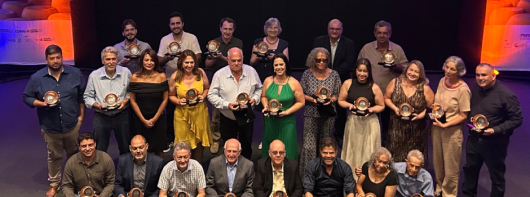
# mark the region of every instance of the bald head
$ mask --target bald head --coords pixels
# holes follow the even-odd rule
[[[272,162],[276,169],[281,167],[285,157],[286,156],[285,145],[282,141],[278,140],[273,140],[270,144],[269,150],[268,152]]]
[[[147,154],[148,146],[147,142],[146,144],[146,138],[141,135],[136,135],[132,138],[130,146],[129,147],[131,153],[135,159],[136,161],[140,162],[144,161]]]
[[[282,141],[278,140],[275,140],[270,143],[270,150],[286,151],[285,150],[285,145]]]
[[[336,42],[341,36],[343,30],[342,26],[342,22],[341,21],[337,19],[332,19],[328,24],[328,34],[332,42]]]
[[[224,147],[224,153],[227,160],[231,166],[233,166],[237,160],[241,152],[241,146],[240,142],[236,139],[233,139],[233,138],[226,141]]]
[[[145,144],[146,142],[145,136],[144,138],[143,136],[138,134],[139,135],[136,135],[132,138],[131,143],[131,144],[136,143]]]
[[[226,149],[228,147],[237,147],[239,151],[240,149],[241,151],[241,146],[240,142],[236,139],[233,138],[228,140],[225,143],[224,148]]]
[[[332,24],[335,25],[340,25],[338,26],[342,27],[342,22],[340,20],[336,19],[332,19],[328,24],[328,27],[332,25]]]
[[[234,76],[238,76],[238,75],[242,74],[243,60],[243,54],[241,49],[236,47],[232,47],[228,52],[228,63],[231,71]]]
[[[239,56],[243,57],[243,53],[241,49],[237,47],[234,47],[230,49],[229,50],[227,53],[228,58],[230,59],[230,57],[236,55],[241,55]]]

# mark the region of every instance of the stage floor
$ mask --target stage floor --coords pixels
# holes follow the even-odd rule
[[[22,94],[29,79],[22,79],[0,84],[0,93],[4,96],[0,96],[0,145],[0,156],[3,160],[0,164],[0,196],[43,196],[48,187],[47,176],[47,155],[44,141],[40,132],[36,110],[25,105],[22,100]],[[530,170],[526,167],[530,166],[530,157],[528,151],[530,147],[530,132],[524,132],[530,130],[530,124],[527,120],[530,110],[530,104],[526,102],[530,97],[530,83],[526,81],[519,81],[503,78],[499,79],[516,94],[520,102],[525,119],[522,126],[517,129],[512,136],[506,161],[507,168],[506,175],[506,196],[530,196],[530,188],[525,184],[530,182]],[[485,164],[481,171],[478,190],[478,196],[488,196],[491,189],[491,182]],[[263,124],[261,118],[256,118],[253,142],[253,160],[257,160],[262,152],[256,148],[261,140]],[[92,131],[93,109],[87,109],[81,131]],[[117,163],[118,155],[117,144],[112,135],[108,153]],[[303,130],[302,117],[303,109],[297,112],[298,141],[302,143],[302,134]],[[439,79],[443,76],[440,74],[428,74],[431,82],[430,86],[435,92]],[[206,168],[209,161],[214,155],[210,154],[209,150],[205,150],[203,164]],[[475,78],[469,77],[464,80],[471,86]],[[171,160],[171,153],[166,153],[165,162]],[[463,180],[462,169],[460,175],[460,187]],[[302,73],[294,73],[295,77],[299,79]],[[461,166],[465,164],[465,153],[463,157]],[[428,170],[434,175],[431,164]],[[467,131],[465,131],[463,140],[467,139]],[[462,148],[465,152],[465,140]],[[299,152],[302,144],[299,142]]]

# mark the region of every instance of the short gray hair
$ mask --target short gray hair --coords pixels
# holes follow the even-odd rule
[[[269,35],[267,33],[267,28],[271,26],[272,24],[276,24],[278,27],[278,37],[281,34],[282,30],[281,25],[278,19],[273,17],[269,18],[265,23],[264,27],[264,31],[265,35]]]
[[[392,155],[385,147],[381,147],[374,151],[371,156],[368,164],[369,164],[369,168],[372,168],[374,165],[376,158],[378,158],[383,155],[387,155],[389,158],[389,164],[388,169],[390,170],[394,170],[394,162],[392,156]]]
[[[240,55],[241,53],[242,59],[244,56],[243,55],[243,51],[239,48],[237,47],[233,47],[229,49],[227,53],[227,58],[230,59],[231,50],[235,50],[239,51]]]
[[[407,160],[410,161],[410,157],[414,157],[422,161],[421,162],[423,165],[424,163],[424,155],[419,150],[415,149],[416,150],[412,150],[408,153],[407,158]]]
[[[315,67],[316,65],[315,59],[316,59],[318,53],[321,52],[325,54],[326,55],[326,59],[328,59],[328,66],[331,61],[330,58],[330,54],[328,50],[322,47],[317,47],[312,50],[308,56],[306,62],[306,66],[311,69]]]
[[[191,149],[189,145],[185,142],[179,142],[177,143],[176,143],[174,147],[174,151],[173,155],[175,155],[178,150],[188,150],[188,151],[191,155]]]
[[[108,46],[104,48],[101,52],[101,59],[103,60],[105,52],[106,53],[114,53],[117,57],[118,55],[118,50],[115,48],[111,46]]]
[[[386,27],[384,26],[388,27],[388,31],[390,35],[392,32],[392,28],[390,23],[383,20],[382,20],[380,21],[379,21],[375,24],[374,29],[374,33],[377,29],[377,27]]]
[[[460,57],[456,56],[449,56],[445,61],[442,68],[445,69],[448,62],[453,62],[455,65],[457,72],[459,76],[462,76],[466,74],[466,68],[464,62]]]
[[[239,151],[243,150],[242,149],[241,144],[238,140],[239,147]],[[225,143],[223,147],[223,149],[227,149],[226,148],[227,143]]]

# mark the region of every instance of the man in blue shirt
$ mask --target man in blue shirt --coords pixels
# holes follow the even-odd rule
[[[420,194],[425,197],[434,197],[434,192],[433,181],[432,177],[428,171],[422,168],[424,164],[424,157],[422,153],[418,150],[413,150],[408,153],[407,157],[406,162],[399,162],[394,164],[394,169],[397,173],[398,177],[398,185],[396,195],[396,197],[408,197],[414,194]],[[361,175],[362,171],[361,167],[357,167],[355,170],[355,174],[359,177]]]
[[[37,113],[42,134],[46,143],[48,155],[48,179],[50,186],[46,194],[47,197],[55,196],[61,180],[61,173],[62,151],[65,150],[68,158],[75,154],[78,149],[77,138],[79,129],[84,117],[84,107],[83,94],[85,87],[85,82],[81,71],[77,68],[69,66],[63,65],[62,58],[62,49],[56,45],[49,45],[45,51],[47,66],[33,74],[30,79],[23,94],[23,100],[30,108],[37,107]],[[55,91],[59,97],[56,103],[50,104],[44,102],[44,97],[47,91]]]
[[[425,197],[434,197],[433,181],[432,177],[427,170],[423,169],[422,167],[424,164],[424,157],[422,153],[418,150],[413,150],[408,153],[407,157],[406,162],[399,162],[394,164],[394,167],[397,173],[398,177],[398,185],[396,195],[398,197],[407,197],[411,196],[417,192]]]
[[[96,143],[96,149],[106,152],[109,144],[109,139],[112,131],[114,131],[115,137],[118,144],[120,155],[129,152],[128,146],[131,138],[130,122],[129,93],[128,89],[131,76],[130,69],[117,65],[118,49],[108,46],[102,50],[101,54],[102,62],[104,66],[92,72],[89,77],[86,89],[84,93],[84,99],[86,107],[95,109],[93,124],[94,132],[94,136]],[[115,100],[115,105],[104,100],[105,99]],[[109,96],[117,96],[115,98]]]
[[[118,142],[118,147],[121,155],[130,151],[128,147],[131,136],[129,127],[130,120],[129,95],[129,83],[131,80],[131,72],[127,68],[117,65],[118,61],[118,49],[109,46],[101,51],[101,61],[104,66],[92,72],[88,78],[87,86],[83,97],[86,107],[95,109],[93,126],[94,128],[94,136],[96,143],[96,149],[107,152],[109,144],[110,133],[114,130],[114,136]],[[112,99],[116,101],[116,105],[112,107],[112,103],[104,102],[109,94],[113,94],[118,98]]]

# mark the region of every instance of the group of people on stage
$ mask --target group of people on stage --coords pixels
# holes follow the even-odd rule
[[[175,196],[182,192],[190,196],[224,196],[230,192],[238,196],[278,196],[277,190],[288,196],[388,196],[411,196],[416,193],[425,196],[457,196],[462,148],[464,123],[478,120],[489,123],[485,127],[469,129],[464,170],[465,178],[462,191],[467,196],[476,196],[478,174],[483,163],[487,164],[492,180],[492,196],[503,196],[505,187],[504,174],[509,137],[522,123],[521,109],[516,96],[496,78],[495,69],[490,64],[482,63],[476,67],[476,84],[471,88],[460,78],[467,72],[463,60],[455,56],[448,57],[442,67],[445,75],[439,82],[436,93],[429,87],[423,64],[417,60],[408,61],[402,48],[389,40],[392,30],[390,23],[381,20],[374,25],[375,41],[365,44],[356,58],[352,39],[342,36],[342,23],[335,18],[328,23],[328,35],[317,37],[306,61],[307,68],[300,81],[292,77],[287,42],[278,37],[283,30],[277,18],[269,18],[264,25],[265,37],[255,39],[249,65],[243,63],[242,41],[233,37],[236,26],[234,19],[224,18],[219,23],[221,36],[215,39],[217,51],[209,51],[204,64],[214,72],[211,81],[199,66],[203,54],[194,35],[183,31],[184,21],[181,13],[173,12],[169,17],[170,33],[162,38],[158,52],[136,38],[136,23],[129,18],[122,23],[123,42],[104,48],[101,53],[102,67],[92,72],[86,83],[79,69],[62,64],[62,49],[56,45],[49,45],[45,50],[47,66],[32,75],[23,94],[23,100],[29,107],[36,107],[41,129],[48,151],[48,174],[50,185],[46,196],[55,196],[62,178],[62,192],[69,197],[81,192],[93,191],[100,196],[124,196],[138,188],[147,196]],[[255,163],[251,162],[255,110],[263,113],[262,159]],[[120,156],[115,172],[112,159],[106,154],[112,130],[117,140]],[[297,148],[296,112],[304,107],[303,118],[303,148],[299,156]],[[92,132],[78,133],[84,117],[85,107],[95,109]],[[204,148],[208,146],[213,154],[218,152],[222,140],[224,153],[212,159],[206,175],[201,165]],[[428,164],[428,134],[432,137],[433,150],[432,155],[436,184],[425,169]],[[162,158],[168,142],[174,149],[173,160],[164,166]],[[69,158],[61,176],[62,150]],[[213,105],[211,121],[206,100]],[[429,128],[427,119],[432,119]]]

